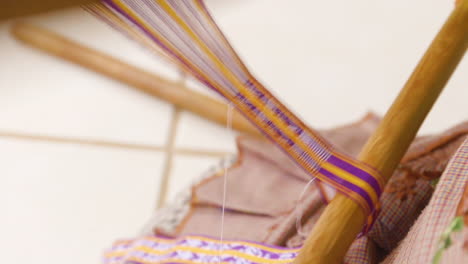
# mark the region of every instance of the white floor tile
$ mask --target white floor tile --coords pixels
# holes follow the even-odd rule
[[[147,220],[155,207],[163,156],[153,152],[141,152],[91,147],[80,147],[72,145],[57,145],[25,141],[4,140],[0,138],[0,192],[2,216],[0,222],[0,242],[2,250],[2,262],[22,264],[31,263],[43,264],[68,263],[72,264],[99,263],[102,252],[116,239],[133,237]]]
[[[222,151],[234,152],[236,151],[235,140],[236,132],[227,128],[207,120],[188,112],[182,112],[178,126],[178,132],[176,138],[176,147]]]

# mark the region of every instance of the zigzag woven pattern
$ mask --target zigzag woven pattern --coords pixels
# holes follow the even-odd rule
[[[199,236],[187,236],[176,239],[172,239],[161,237],[152,236],[138,239],[139,240],[122,241],[118,242],[104,255],[104,264],[138,263],[145,264],[168,263],[231,263],[248,264],[252,263],[265,264],[279,264],[292,263],[298,253],[299,249],[295,249],[275,247],[247,241],[225,241],[221,242],[215,239]]]

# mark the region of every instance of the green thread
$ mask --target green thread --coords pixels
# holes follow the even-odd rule
[[[441,235],[438,248],[433,258],[432,264],[439,264],[442,256],[443,252],[447,249],[452,245],[452,241],[451,236],[453,233],[460,232],[463,228],[464,224],[462,215],[454,218],[450,224]]]
[[[430,181],[430,185],[435,189],[440,179],[441,178],[438,178]]]

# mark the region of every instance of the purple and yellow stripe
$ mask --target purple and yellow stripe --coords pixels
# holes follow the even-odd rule
[[[253,242],[230,240],[219,242],[221,241],[212,238],[200,236],[187,236],[175,239],[154,236],[150,236],[134,240],[120,241],[105,253],[104,258],[104,263],[109,264],[132,263],[150,264],[157,263],[242,263],[279,264],[292,263],[299,250],[298,248],[286,248],[271,246]]]
[[[214,21],[201,0],[103,0],[101,4],[86,6],[89,10],[150,48],[155,49],[156,47],[207,86],[217,92],[228,100],[269,138],[274,142],[298,164],[311,175],[331,185],[358,203],[369,217],[364,232],[368,231],[379,209],[379,199],[383,186],[377,171],[357,161],[338,152],[315,131],[309,128],[252,76]]]

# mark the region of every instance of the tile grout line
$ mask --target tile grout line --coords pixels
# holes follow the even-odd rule
[[[164,166],[161,177],[162,177],[160,184],[159,192],[159,196],[157,202],[157,208],[161,208],[165,204],[169,187],[170,178],[172,170],[173,164],[173,160],[174,148],[178,126],[180,118],[181,111],[179,107],[174,106],[170,125],[165,154],[166,154],[166,158]],[[184,71],[180,69],[180,76],[179,83],[184,86],[186,79],[186,75]]]
[[[161,208],[165,204],[169,187],[169,182],[172,170],[173,164],[174,148],[177,131],[178,123],[180,116],[181,111],[178,107],[174,107],[174,109],[170,126],[168,140],[166,147],[165,154],[166,154],[166,158],[164,166],[162,173],[162,177],[160,185],[160,190],[157,204],[157,208]]]
[[[57,144],[66,144],[87,146],[107,148],[116,148],[132,150],[150,151],[159,152],[166,152],[167,148],[166,146],[147,145],[143,144],[126,143],[111,141],[77,138],[65,137],[51,136],[7,131],[0,131],[0,139],[4,138],[6,139],[28,141],[33,141]],[[173,151],[176,154],[191,156],[203,156],[222,157],[228,154],[233,154],[229,152],[210,150],[197,149],[183,148],[174,148]]]
[[[88,146],[94,146],[110,148],[119,148],[139,150],[156,151],[160,152],[165,150],[165,147],[140,144],[118,142],[112,141],[98,140],[78,138],[65,137],[51,136],[45,135],[31,134],[16,132],[0,131],[0,138],[7,138],[19,140],[23,140],[54,143],[65,144],[83,145]]]
[[[190,156],[202,156],[219,157],[223,158],[230,155],[234,155],[235,153],[227,151],[216,151],[204,150],[200,150],[184,148],[175,148],[174,150],[174,154]]]

